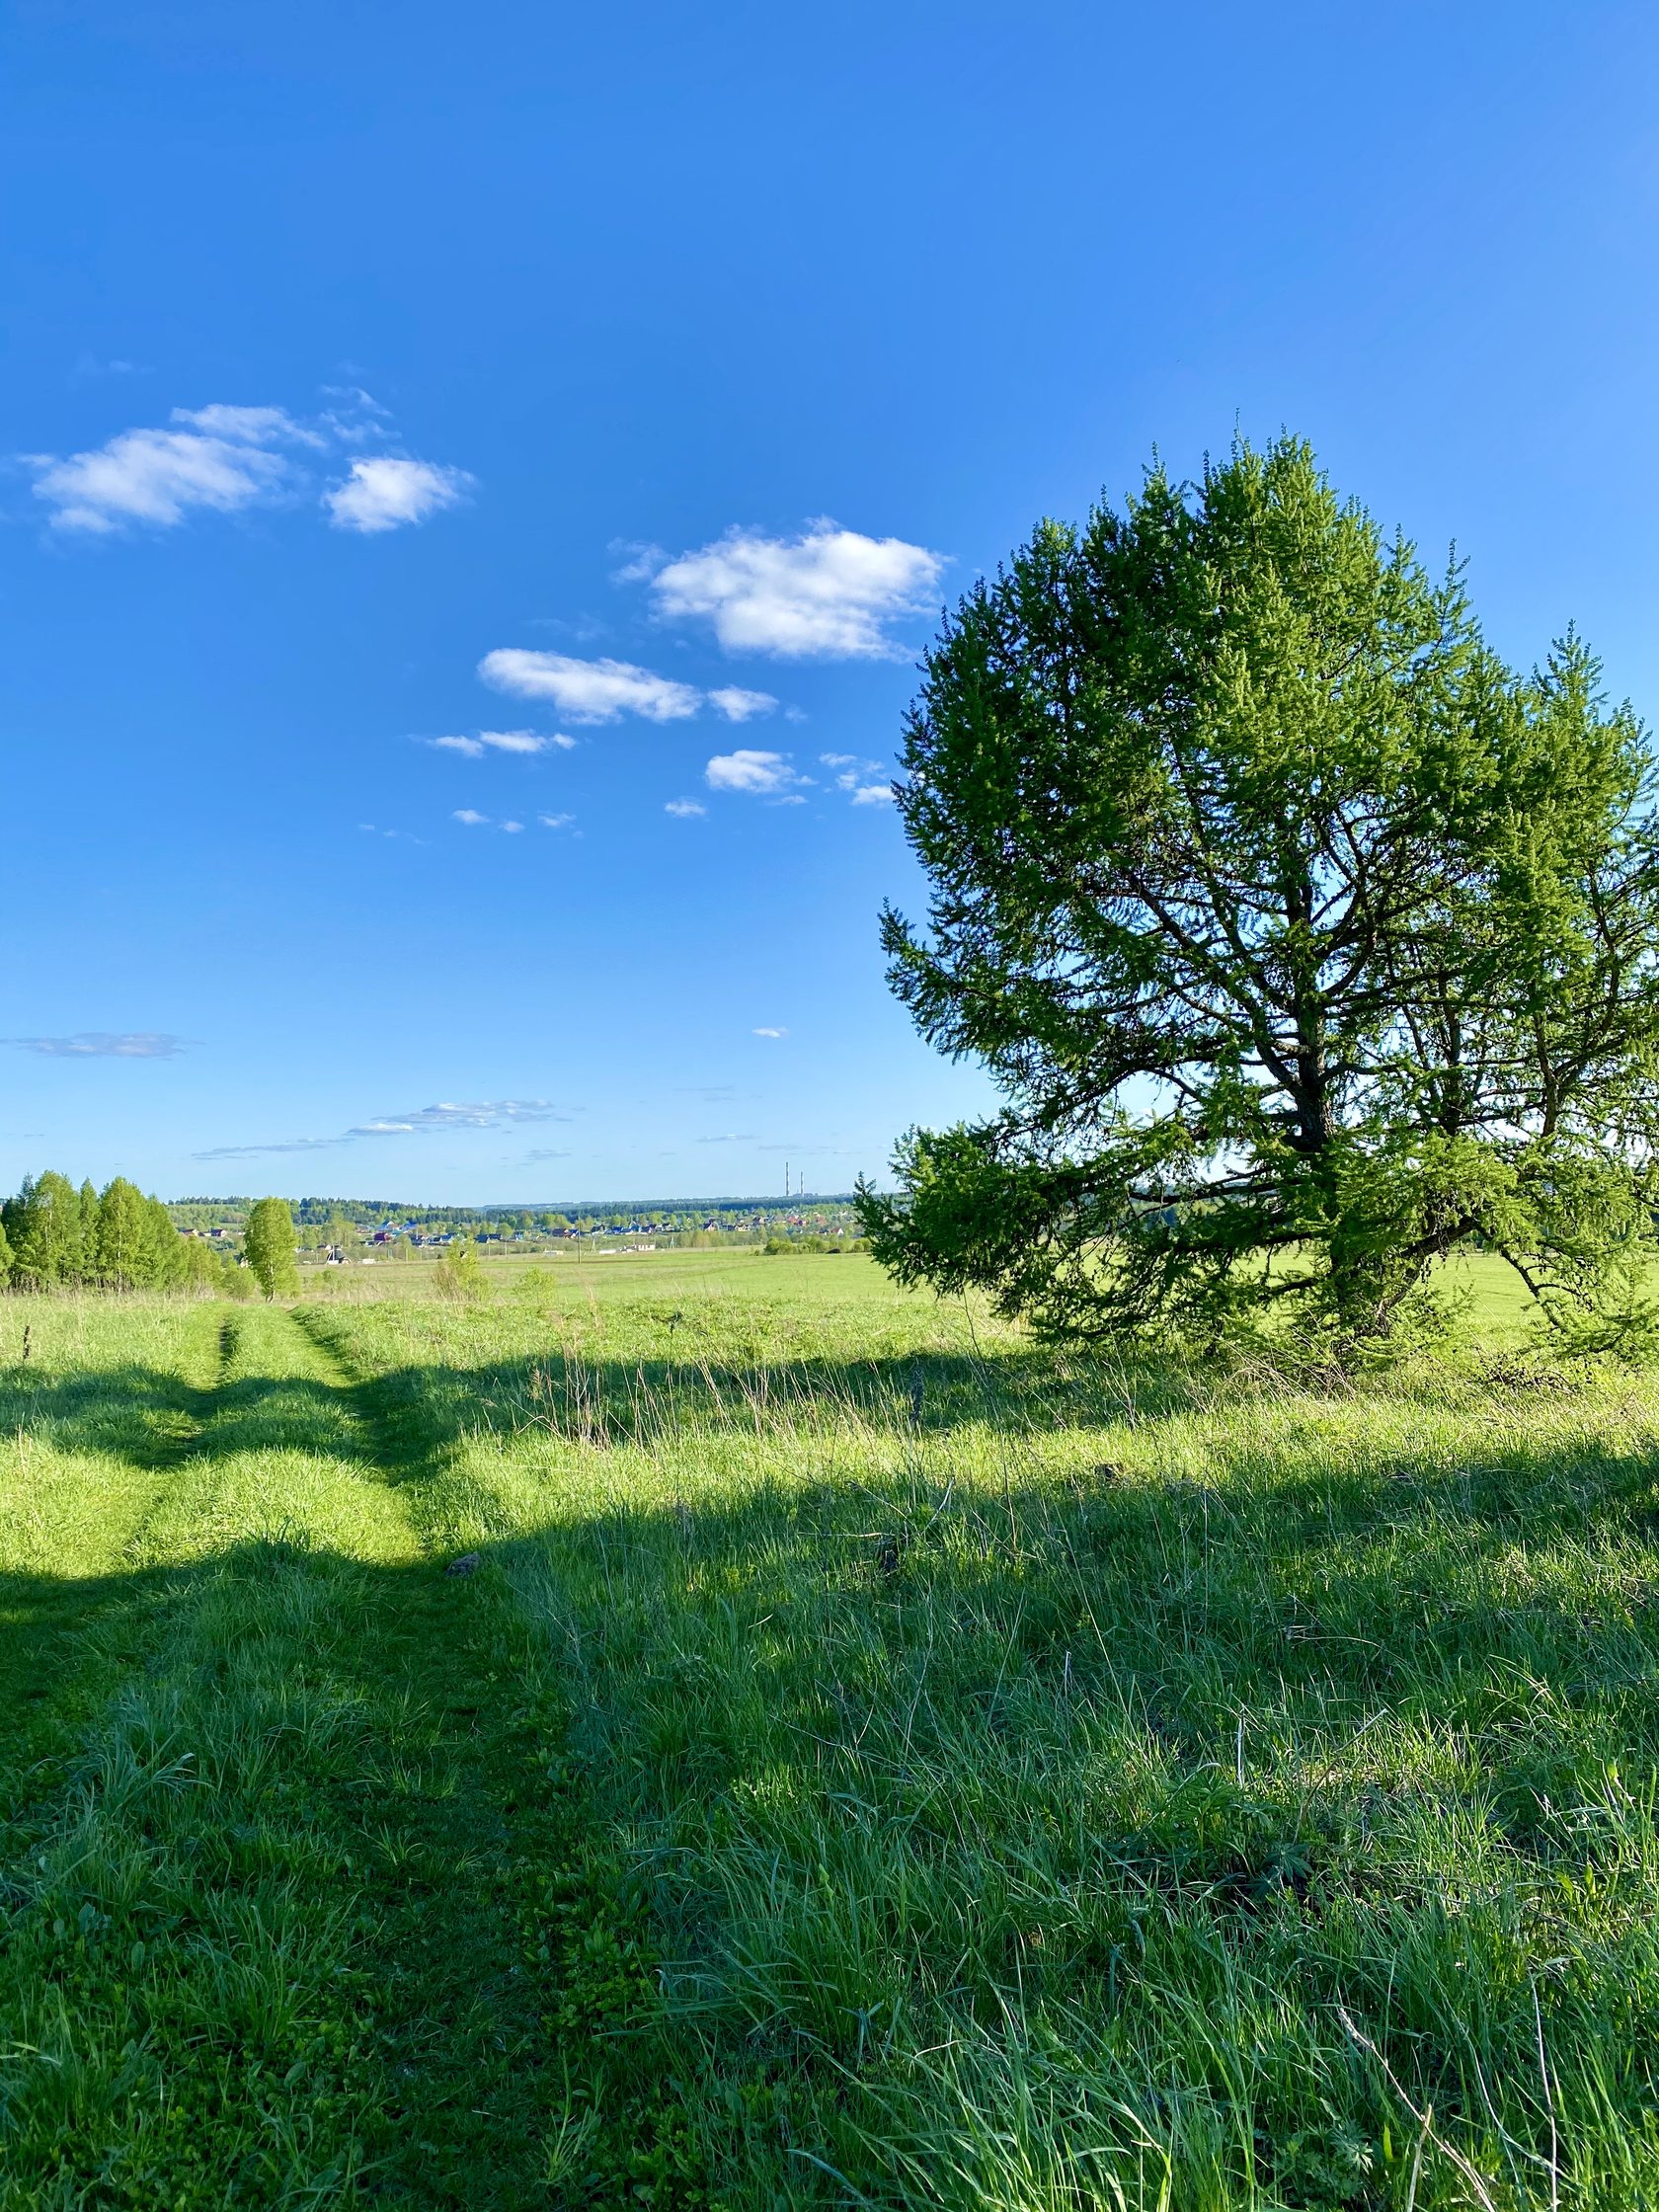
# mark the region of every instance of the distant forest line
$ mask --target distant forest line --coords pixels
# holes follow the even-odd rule
[[[436,1233],[465,1229],[490,1233],[509,1227],[551,1233],[569,1230],[653,1228],[668,1233],[696,1232],[712,1222],[725,1231],[800,1215],[830,1216],[849,1212],[854,1202],[850,1193],[786,1196],[725,1197],[710,1200],[653,1199],[519,1207],[504,1204],[474,1207],[313,1196],[288,1201],[297,1229],[303,1230],[341,1223],[359,1232],[375,1230],[387,1223],[406,1224]],[[196,1197],[169,1202],[170,1217],[182,1230],[204,1230],[242,1221],[257,1200],[253,1196]]]

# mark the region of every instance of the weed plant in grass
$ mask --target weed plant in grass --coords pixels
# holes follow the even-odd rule
[[[899,1297],[859,1258],[729,1261],[697,1289],[672,1258],[631,1280],[560,1270],[471,1304],[382,1300],[221,1311],[37,1304],[46,1351],[6,1369],[5,1498],[37,1516],[4,1560],[10,1636],[48,1589],[74,1610],[50,1683],[3,1742],[5,1920],[0,1945],[0,2205],[844,2206],[995,2208],[1648,2207],[1658,2203],[1659,1844],[1657,1386],[1617,1373],[1565,1378],[1475,1355],[1354,1386],[1203,1377],[1046,1353],[963,1310]]]

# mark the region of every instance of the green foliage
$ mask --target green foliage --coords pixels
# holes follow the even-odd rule
[[[97,1205],[93,1235],[94,1277],[112,1289],[130,1290],[151,1279],[154,1262],[154,1232],[151,1215],[142,1194],[126,1178],[117,1177],[110,1183]]]
[[[767,1256],[784,1256],[810,1254],[861,1253],[868,1249],[861,1239],[832,1239],[814,1232],[796,1235],[774,1234],[768,1236],[761,1250]]]
[[[437,1284],[441,1295],[462,1302],[474,1301],[484,1296],[487,1289],[476,1243],[469,1237],[456,1236],[436,1270]]]
[[[946,622],[908,724],[901,812],[933,888],[925,936],[889,910],[883,924],[893,986],[932,1044],[984,1062],[1006,1095],[1004,1110],[979,1127],[909,1134],[898,1148],[896,1196],[860,1193],[860,1217],[878,1254],[904,1283],[982,1287],[1046,1331],[1119,1336],[1266,1329],[1351,1349],[1395,1331],[1447,1252],[1481,1243],[1523,1276],[1544,1320],[1594,1343],[1634,1342],[1653,1328],[1650,1303],[1625,1295],[1654,1249],[1650,1161],[1659,1125],[1659,875],[1646,742],[1629,710],[1606,708],[1594,660],[1570,635],[1530,676],[1507,670],[1481,638],[1455,570],[1439,583],[1319,474],[1308,448],[1288,436],[1261,453],[1241,443],[1193,490],[1154,469],[1121,515],[1102,506],[1080,533],[1050,522]]]
[[[83,1180],[79,1193],[82,1250],[89,1266],[95,1265],[101,1198],[92,1180],[89,1176]]]
[[[40,1291],[81,1281],[85,1257],[81,1200],[73,1185],[62,1175],[50,1170],[25,1181],[17,1198],[6,1207],[6,1224],[14,1251],[14,1269],[21,1286]]]
[[[250,1211],[244,1234],[244,1255],[267,1300],[274,1299],[279,1292],[297,1288],[296,1241],[294,1224],[287,1202],[275,1196],[259,1200]]]
[[[19,1194],[0,1208],[0,1229],[11,1254],[11,1265],[0,1267],[0,1281],[20,1290],[39,1291],[92,1287],[123,1292],[188,1286],[224,1288],[224,1269],[207,1248],[180,1234],[164,1202],[146,1197],[124,1177],[115,1178],[101,1196],[88,1179],[77,1192],[67,1178],[50,1171],[25,1181]]]

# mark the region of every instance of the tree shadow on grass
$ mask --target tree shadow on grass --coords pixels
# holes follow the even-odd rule
[[[756,1361],[567,1359],[556,1348],[543,1358],[405,1366],[362,1380],[248,1376],[202,1391],[147,1367],[8,1379],[15,1429],[154,1470],[193,1458],[274,1450],[361,1459],[392,1488],[419,1489],[448,1472],[457,1445],[480,1436],[544,1455],[549,1474],[578,1455],[737,1434],[776,1442],[781,1453],[846,1422],[919,1449],[902,1472],[750,1484],[737,1504],[710,1498],[694,1480],[671,1507],[619,1501],[482,1548],[491,1557],[548,1552],[575,1588],[600,1574],[608,1603],[648,1613],[660,1593],[694,1613],[752,1583],[755,1614],[809,1591],[869,1612],[893,1665],[952,1634],[993,1644],[1001,1627],[1044,1697],[1087,1698],[1108,1682],[1142,1705],[1169,1752],[1196,1761],[1224,1758],[1239,1708],[1271,1703],[1326,1729],[1406,1697],[1418,1699],[1424,1726],[1485,1726],[1525,1678],[1617,1732],[1659,1660],[1638,1587],[1654,1576],[1659,1495],[1656,1456],[1508,1438],[1462,1466],[1407,1457],[1285,1467],[1270,1442],[1240,1444],[1203,1483],[1157,1472],[1159,1422],[1191,1410],[1191,1379],[1179,1370],[1092,1365],[1035,1354]],[[0,1689],[37,1703],[74,1660],[78,1636],[113,1596],[147,1605],[181,1584],[177,1567],[132,1577],[0,1577]],[[951,1477],[949,1444],[967,1430],[1043,1437],[1059,1426],[1084,1434],[1077,1465],[1036,1478],[1017,1459],[999,1487]],[[1085,1432],[1135,1412],[1137,1469],[1090,1463]],[[987,1681],[960,1685],[967,1706],[995,1716],[999,1661],[986,1660]]]
[[[477,1571],[446,1576],[444,1560],[385,1567],[282,1543],[233,1544],[210,1558],[79,1580],[0,1575],[0,1683],[56,1640],[64,1653],[109,1610],[128,1611],[152,1641],[209,1584],[257,1590],[284,1577],[344,1576],[379,1626],[331,1652],[344,1688],[384,1712],[388,1648],[448,1742],[497,1721],[520,1693],[510,1666],[468,1642],[484,1610],[571,1653],[572,1756],[597,1823],[637,1844],[658,1949],[717,1981],[738,1972],[723,1946],[717,1849],[738,1887],[769,1856],[785,1910],[806,1912],[825,1853],[896,1869],[906,1885],[948,1891],[988,1929],[960,2002],[988,2018],[1049,1989],[1105,2019],[1116,1965],[1088,1935],[1042,1935],[1064,1887],[1100,1896],[1102,1926],[1156,1899],[1265,1968],[1291,1915],[1320,1916],[1360,1900],[1437,1911],[1436,1875],[1367,1858],[1364,1807],[1392,1786],[1343,1763],[1382,1713],[1458,1744],[1457,1771],[1439,1778],[1449,1816],[1489,1826],[1488,1881],[1580,1865],[1597,1847],[1550,1824],[1547,1805],[1580,1805],[1607,1765],[1639,1777],[1659,1764],[1659,1630],[1652,1609],[1620,1608],[1622,1591],[1654,1578],[1652,1455],[1507,1442],[1463,1466],[1426,1458],[1322,1468],[1309,1457],[1287,1470],[1268,1444],[1239,1448],[1212,1480],[1167,1479],[1157,1472],[1155,1387],[1165,1412],[1188,1409],[1168,1381],[1146,1386],[1137,1470],[1079,1463],[1069,1474],[952,1487],[954,1435],[1122,1418],[1124,1381],[956,1356],[855,1362],[493,1361],[465,1369],[411,1364],[382,1377],[237,1379],[211,1393],[129,1366],[111,1375],[33,1379],[21,1427],[159,1467],[182,1448],[204,1458],[267,1449],[356,1458],[413,1491],[449,1470],[456,1446],[491,1429],[570,1458],[733,1430],[789,1439],[851,1419],[935,1448],[904,1471],[854,1480],[779,1478],[732,1500],[700,1492],[580,1508],[479,1543]],[[488,1926],[492,1855],[539,1788],[534,1747],[481,1783],[474,1830],[436,1830],[408,1926],[486,1834],[469,1941]],[[1086,1816],[1096,1772],[1142,1763],[1149,1776],[1138,1815]],[[1452,2060],[1425,2026],[1412,2076],[1445,2115]],[[1330,1775],[1265,1761],[1258,1739],[1302,1740],[1330,1755]],[[425,2021],[406,2097],[419,2115],[425,2065],[441,2071],[442,2019]],[[858,2012],[809,1993],[801,2016],[835,2035]],[[207,1423],[190,1443],[155,1443],[159,1425]],[[833,2050],[837,2068],[862,2064],[863,2042]]]
[[[1142,1705],[1169,1751],[1199,1762],[1223,1757],[1239,1708],[1270,1703],[1327,1729],[1405,1697],[1419,1700],[1424,1726],[1476,1726],[1514,1701],[1498,1678],[1531,1680],[1617,1729],[1659,1658],[1630,1589],[1654,1572],[1656,1459],[1513,1440],[1462,1466],[1408,1460],[1284,1468],[1269,1444],[1239,1448],[1206,1483],[1158,1475],[1156,1414],[1186,1411],[1180,1377],[1152,1376],[1141,1408],[1139,1471],[1081,1463],[1050,1477],[956,1486],[937,1448],[965,1428],[1042,1431],[1122,1417],[1123,1370],[1076,1381],[1040,1356],[994,1363],[937,1355],[868,1361],[795,1360],[723,1368],[706,1361],[493,1361],[465,1369],[413,1364],[360,1382],[250,1376],[205,1392],[144,1367],[33,1381],[17,1426],[154,1469],[180,1458],[276,1450],[362,1458],[393,1487],[419,1488],[447,1472],[457,1444],[484,1434],[546,1454],[550,1473],[568,1455],[740,1432],[790,1445],[847,1419],[936,1448],[901,1474],[760,1482],[733,1506],[689,1486],[671,1508],[623,1502],[566,1515],[483,1555],[549,1551],[575,1586],[601,1572],[608,1603],[648,1612],[663,1591],[692,1613],[750,1581],[757,1613],[809,1590],[871,1612],[894,1665],[951,1631],[993,1644],[1001,1625],[1043,1696],[1085,1698],[1109,1681]],[[115,1591],[136,1600],[179,1585],[177,1568],[140,1577],[0,1580],[0,1680],[33,1700],[72,1661],[77,1634]],[[987,1682],[961,1684],[966,1704],[995,1716],[999,1661],[987,1660]],[[207,1425],[181,1444],[178,1422]]]

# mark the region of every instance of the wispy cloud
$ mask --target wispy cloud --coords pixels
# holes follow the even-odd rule
[[[824,518],[792,537],[772,537],[737,526],[710,544],[661,563],[643,549],[625,574],[629,580],[649,578],[658,612],[666,619],[707,619],[722,647],[733,652],[755,652],[786,658],[887,659],[903,655],[889,628],[898,619],[931,611],[946,557],[896,537],[874,539]]]
[[[787,1027],[777,1026],[760,1026],[753,1029],[751,1033],[758,1038],[777,1040],[786,1037],[789,1033]]]
[[[737,1143],[755,1143],[755,1133],[725,1133],[697,1138],[695,1142],[701,1145],[713,1145]]]
[[[84,349],[77,357],[71,370],[71,381],[75,383],[109,377],[124,377],[148,372],[139,363],[123,358],[103,358]]]
[[[609,658],[587,659],[567,654],[517,648],[492,650],[479,664],[480,677],[493,687],[518,697],[546,699],[571,720],[589,724],[614,723],[628,714],[659,723],[692,719],[706,709],[725,720],[740,724],[776,711],[779,702],[772,694],[737,686],[721,686],[709,691],[629,663]]]
[[[411,1134],[429,1130],[490,1129],[529,1122],[567,1121],[570,1114],[553,1102],[542,1100],[505,1100],[477,1102],[441,1102],[409,1112],[378,1117],[346,1133],[350,1137]]]
[[[552,1102],[541,1100],[507,1100],[477,1102],[442,1102],[401,1114],[374,1117],[336,1136],[218,1146],[193,1153],[194,1159],[207,1161],[303,1152],[339,1146],[364,1139],[411,1136],[434,1131],[488,1131],[529,1123],[567,1121],[571,1116]]]
[[[467,808],[452,811],[451,819],[465,826],[471,827],[486,826],[490,818],[475,810]]]
[[[509,731],[480,731],[475,735],[445,735],[419,741],[434,749],[451,751],[470,758],[482,758],[489,750],[515,755],[534,755],[550,750],[568,750],[576,749],[577,741],[561,733],[543,735],[521,730]]]
[[[46,1057],[147,1059],[171,1058],[189,1049],[193,1040],[163,1032],[112,1033],[86,1032],[57,1037],[16,1037],[6,1042]]]
[[[351,1141],[345,1137],[321,1139],[300,1139],[289,1141],[220,1146],[195,1151],[191,1156],[199,1162],[247,1158],[270,1154],[298,1153],[337,1146]]]
[[[520,697],[547,698],[574,721],[589,724],[613,723],[628,713],[659,723],[689,719],[697,714],[703,696],[696,688],[627,663],[607,658],[589,660],[567,655],[524,649],[498,649],[486,655],[479,665],[479,675],[492,687]]]
[[[536,818],[542,826],[550,830],[557,830],[571,827],[575,822],[576,818],[573,813],[563,812],[550,814],[541,814]]]
[[[679,798],[666,803],[664,811],[671,816],[680,819],[694,819],[706,816],[707,808],[700,802],[687,798]]]
[[[726,686],[711,690],[708,694],[709,703],[727,720],[740,724],[771,713],[778,707],[778,700],[770,694],[734,686]]]
[[[705,779],[711,789],[771,797],[799,798],[799,787],[810,785],[813,779],[801,775],[791,766],[789,756],[771,750],[741,749],[730,753],[713,756],[706,764]]]
[[[55,531],[105,535],[137,526],[170,530],[198,513],[233,514],[248,508],[292,504],[310,479],[306,458],[385,433],[377,404],[357,392],[349,411],[334,408],[307,422],[278,406],[216,403],[173,410],[165,427],[135,427],[118,432],[100,446],[62,456],[37,453],[21,455]],[[418,521],[464,497],[473,482],[463,471],[394,453],[352,459],[348,476],[322,495],[336,526],[371,533]]]
[[[476,482],[465,470],[409,457],[378,455],[354,459],[348,477],[325,493],[323,502],[335,527],[362,534],[373,534],[427,520],[433,514],[465,502]]]
[[[170,419],[205,435],[255,445],[278,445],[291,443],[320,448],[327,442],[323,434],[293,418],[286,410],[274,406],[252,406],[214,403],[198,409],[174,409]]]
[[[341,443],[357,443],[388,435],[385,426],[392,420],[390,412],[359,386],[325,386],[324,396],[338,403],[322,412],[320,421]]]
[[[833,779],[835,788],[848,795],[851,804],[859,807],[892,804],[893,793],[890,781],[870,781],[883,775],[883,765],[880,761],[838,752],[827,752],[820,755],[821,764],[836,771]]]
[[[35,495],[51,508],[50,524],[54,530],[107,534],[140,522],[163,528],[179,525],[193,509],[230,513],[279,497],[293,477],[289,457],[267,442],[189,429],[135,429],[118,434],[101,447],[60,458],[47,455],[24,456],[36,472]],[[279,410],[208,410],[198,414],[277,415]],[[194,419],[176,410],[174,421]]]

